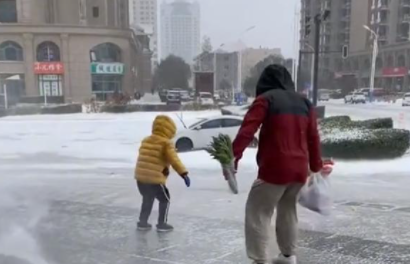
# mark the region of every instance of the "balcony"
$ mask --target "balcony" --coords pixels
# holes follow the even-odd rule
[[[383,10],[389,10],[389,5],[387,0],[379,0],[378,9]]]
[[[347,0],[342,3],[342,8],[345,9],[349,9],[350,11],[351,7],[351,1],[349,0]]]
[[[401,18],[401,22],[404,23],[410,23],[410,14],[404,14]]]
[[[400,7],[405,8],[410,8],[410,1],[408,0],[401,0],[400,5]]]

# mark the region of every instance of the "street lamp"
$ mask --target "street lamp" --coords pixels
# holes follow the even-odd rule
[[[313,88],[314,72],[314,67],[315,61],[313,57],[312,56],[311,65],[311,88]],[[314,53],[312,53],[314,56],[315,51],[314,47],[307,43],[304,44]],[[311,91],[309,91],[309,96],[311,93]]]
[[[375,79],[376,65],[376,61],[378,53],[378,38],[379,38],[378,34],[374,31],[368,26],[367,25],[363,25],[364,29],[370,32],[373,36],[373,44],[372,63],[371,67],[370,86],[370,102],[373,102],[374,89]]]

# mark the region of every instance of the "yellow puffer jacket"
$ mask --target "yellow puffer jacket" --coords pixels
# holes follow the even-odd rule
[[[180,160],[177,154],[172,141],[170,140],[176,135],[176,125],[170,117],[163,115],[158,115],[154,121],[152,129],[152,135],[143,140],[140,147],[135,172],[135,177],[137,181],[150,184],[165,184],[166,182],[169,171],[170,164],[179,175],[183,175],[188,172]]]

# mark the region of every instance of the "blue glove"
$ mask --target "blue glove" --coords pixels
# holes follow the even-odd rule
[[[190,187],[191,183],[190,178],[189,179],[188,175],[184,175],[183,178],[184,181],[186,186],[189,187]]]

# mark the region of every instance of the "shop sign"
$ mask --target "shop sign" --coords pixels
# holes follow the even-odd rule
[[[59,80],[59,76],[57,75],[42,75],[41,78],[41,80],[46,81],[57,81]]]
[[[111,75],[109,74],[116,75],[123,75],[124,73],[124,64],[120,63],[92,63],[91,66],[91,73],[94,74],[102,74]]]
[[[382,76],[385,77],[403,77],[409,74],[409,72],[408,68],[404,67],[391,67],[387,68],[383,68],[382,72]]]
[[[34,73],[38,75],[46,74],[51,75],[60,75],[64,74],[64,64],[60,62],[35,62],[34,65]]]

